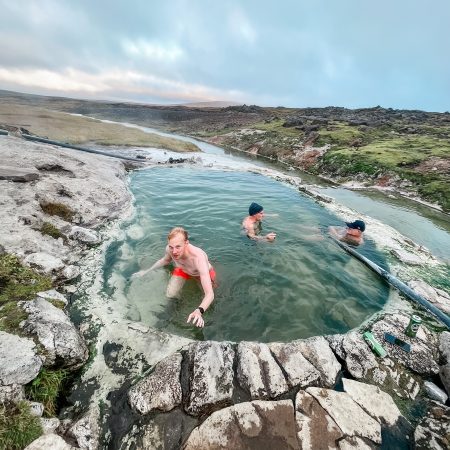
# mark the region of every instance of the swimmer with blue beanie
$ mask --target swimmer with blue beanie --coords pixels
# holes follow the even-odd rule
[[[246,234],[250,239],[257,240],[274,241],[276,237],[276,233],[271,232],[264,236],[260,235],[262,227],[262,220],[265,214],[262,206],[254,202],[249,206],[249,215],[243,220],[242,227]]]

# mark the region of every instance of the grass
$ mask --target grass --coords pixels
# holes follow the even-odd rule
[[[39,418],[31,414],[29,405],[23,401],[15,405],[9,404],[8,405],[0,404],[0,449],[15,450],[21,450],[37,438],[42,435],[43,431]]]
[[[71,222],[75,214],[75,212],[65,204],[58,202],[45,202],[41,201],[40,204],[41,209],[47,214],[60,217],[66,221]]]
[[[50,277],[41,275],[37,273],[33,270],[22,265],[16,256],[8,254],[0,255],[0,306],[12,301],[29,300],[33,298],[37,292],[48,290],[52,288],[52,282]]]
[[[58,398],[63,388],[64,383],[68,376],[67,371],[61,369],[59,370],[51,370],[45,368],[44,367],[35,379],[25,387],[27,398],[33,401],[44,403],[44,416],[49,417],[56,415]]]
[[[11,103],[3,102],[0,105],[0,123],[5,123],[11,125],[20,126],[39,136],[62,142],[78,145],[93,143],[108,146],[116,145],[160,148],[180,152],[201,151],[194,144],[172,138],[164,137],[151,133],[117,124],[108,124],[96,119],[92,119],[33,106],[28,106]]]
[[[20,331],[19,326],[20,322],[21,322],[27,318],[27,315],[22,308],[20,308],[14,300],[3,305],[0,310],[0,330],[6,332],[16,334]]]
[[[65,235],[56,227],[52,224],[48,222],[44,222],[41,227],[40,231],[43,235],[47,235],[50,236],[55,239],[62,238],[65,240],[67,239]]]

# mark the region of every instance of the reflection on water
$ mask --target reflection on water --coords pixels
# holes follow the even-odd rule
[[[131,187],[136,198],[137,215],[126,227],[126,239],[109,248],[105,269],[105,288],[115,301],[127,302],[129,319],[198,339],[282,341],[322,334],[344,332],[358,325],[383,305],[390,289],[379,277],[338,247],[327,235],[328,225],[342,225],[338,219],[295,190],[257,174],[177,167],[152,169],[133,173]],[[163,256],[168,232],[175,226],[184,226],[190,234],[191,242],[205,250],[216,270],[218,285],[215,301],[205,316],[207,326],[201,331],[185,323],[187,316],[201,301],[202,291],[195,281],[190,280],[186,283],[180,300],[169,300],[164,296],[171,269],[161,269],[137,279],[127,280],[136,270],[148,267]],[[240,234],[240,225],[252,200],[261,203],[268,214],[277,213],[277,217],[267,217],[264,224],[264,232],[274,231],[278,234],[275,243],[255,242]],[[359,251],[383,267],[385,262],[369,239]]]

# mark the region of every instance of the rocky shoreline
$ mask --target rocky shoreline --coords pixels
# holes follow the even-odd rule
[[[227,342],[194,342],[164,333],[124,319],[123,311],[112,311],[107,315],[108,299],[99,295],[101,288],[99,273],[106,249],[121,231],[118,223],[133,214],[132,198],[127,185],[127,167],[120,161],[39,144],[33,144],[12,136],[0,136],[0,154],[4,168],[1,196],[3,226],[0,237],[4,251],[19,256],[23,263],[50,277],[67,296],[84,289],[84,303],[58,308],[54,301],[67,302],[66,297],[55,291],[40,293],[34,298],[18,305],[27,314],[16,333],[0,331],[0,352],[3,362],[0,372],[0,403],[16,403],[24,400],[24,386],[34,380],[43,367],[77,371],[88,359],[88,346],[92,357],[72,388],[72,406],[64,408],[59,417],[41,419],[46,434],[29,445],[29,449],[58,448],[187,448],[377,448],[395,445],[399,448],[447,448],[450,429],[446,394],[430,381],[440,384],[450,392],[450,333],[424,325],[414,340],[403,335],[412,307],[395,292],[385,309],[362,326],[343,335],[321,336],[287,343]],[[415,278],[417,266],[439,271],[440,264],[432,255],[392,229],[367,217],[369,237],[389,253],[392,271],[411,283],[444,311],[450,304],[448,294],[425,285]],[[386,330],[412,344],[413,351],[410,355],[387,343],[388,356],[382,359],[375,356],[362,338],[362,330],[370,329],[381,343]],[[257,169],[261,173],[299,188],[344,219],[354,212],[322,196],[298,180],[267,169]],[[418,424],[410,422],[409,405],[425,392],[424,413]],[[75,307],[80,317],[76,327],[69,319],[67,311]],[[47,222],[61,234],[53,236],[42,232]],[[7,181],[5,173],[24,178]],[[41,415],[43,407],[37,404],[32,407]]]

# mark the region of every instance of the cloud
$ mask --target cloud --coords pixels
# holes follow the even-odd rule
[[[121,44],[123,49],[127,55],[133,58],[145,58],[151,60],[170,62],[175,62],[183,56],[184,52],[177,44],[171,43],[163,44],[147,41],[145,38],[134,40],[124,39]]]

